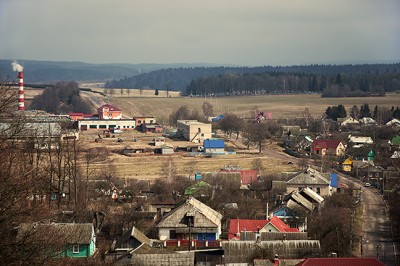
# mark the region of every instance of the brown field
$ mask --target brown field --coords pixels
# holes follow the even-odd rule
[[[360,106],[365,103],[369,104],[372,110],[375,105],[389,107],[400,105],[400,94],[388,95],[384,97],[352,98],[322,98],[318,95],[271,95],[232,97],[194,98],[182,97],[176,92],[170,92],[171,97],[166,97],[166,92],[161,90],[158,96],[154,96],[154,90],[143,90],[141,96],[139,90],[130,90],[129,97],[125,90],[116,89],[109,99],[97,94],[93,97],[100,97],[102,101],[106,101],[122,110],[125,116],[132,117],[140,115],[153,116],[160,122],[166,122],[170,114],[185,103],[191,111],[196,109],[202,114],[202,105],[206,100],[213,105],[215,114],[222,114],[228,112],[232,112],[244,117],[250,117],[250,111],[255,109],[272,112],[274,118],[289,118],[300,117],[305,108],[309,108],[310,113],[315,117],[321,117],[328,106],[343,104],[348,112],[353,105]],[[94,134],[84,133],[82,137],[84,146],[104,146],[113,151],[106,161],[96,163],[92,166],[99,174],[110,166],[114,165],[118,178],[131,178],[153,180],[161,175],[163,163],[168,156],[156,155],[137,155],[130,157],[120,154],[125,145],[145,145],[156,135],[147,135],[136,132],[127,132],[122,133],[123,143],[117,143],[115,139],[107,139],[102,143],[93,142],[99,132]],[[274,143],[269,145],[262,154],[244,154],[217,156],[211,158],[197,157],[191,157],[184,153],[177,153],[172,156],[177,169],[177,173],[184,176],[188,175],[190,167],[194,165],[195,171],[206,172],[217,171],[225,165],[238,166],[243,169],[250,169],[252,159],[262,157],[264,166],[268,173],[279,173],[285,171],[294,171],[298,170],[297,160],[283,153],[281,147]],[[137,144],[132,142],[134,136],[140,139]],[[229,146],[241,146],[228,141]],[[181,145],[170,140],[171,145]],[[105,89],[97,88],[98,92]]]
[[[144,180],[153,180],[161,176],[163,164],[167,160],[169,156],[157,154],[137,154],[129,156],[122,155],[122,149],[128,145],[134,147],[149,147],[149,142],[156,136],[160,136],[160,134],[145,134],[134,131],[125,131],[114,138],[103,138],[103,142],[96,144],[95,139],[100,132],[96,131],[90,132],[82,132],[80,139],[80,145],[86,148],[101,147],[106,147],[112,154],[104,161],[93,163],[90,167],[99,177],[112,166],[115,170],[117,178],[128,179],[132,178]],[[252,154],[220,155],[210,158],[206,158],[202,156],[190,156],[185,152],[178,152],[171,156],[176,167],[177,175],[188,176],[191,169],[201,172],[215,172],[227,165],[238,166],[242,169],[251,169],[251,163],[255,158],[259,158],[263,159],[263,164],[267,172],[274,173],[284,171],[295,171],[297,167],[296,163],[297,159],[291,157],[283,153],[281,148],[274,143],[269,144],[269,151],[262,154]],[[176,141],[167,139],[167,143],[176,146],[181,146],[188,143],[185,141]],[[236,144],[227,140],[227,145],[231,147],[241,147],[234,150],[240,151],[246,149],[240,144]],[[124,141],[122,144],[117,142],[117,137],[121,137]],[[133,142],[134,136],[137,141]],[[80,166],[84,167],[84,163]],[[224,136],[217,136],[222,138]]]
[[[301,113],[307,108],[314,117],[321,117],[324,113],[327,107],[340,104],[344,105],[348,113],[353,105],[360,107],[363,103],[368,103],[372,111],[375,105],[389,107],[400,105],[400,94],[393,94],[382,97],[364,97],[342,98],[323,98],[319,95],[315,94],[305,95],[271,95],[228,97],[196,98],[182,97],[177,94],[167,98],[164,91],[160,91],[160,96],[154,96],[154,91],[147,91],[146,94],[143,93],[142,97],[134,96],[130,93],[131,98],[123,94],[121,98],[116,92],[110,100],[110,104],[117,106],[128,116],[147,115],[153,116],[160,120],[164,120],[174,111],[181,106],[187,104],[189,109],[193,110],[197,109],[201,114],[203,102],[208,101],[213,105],[215,115],[231,112],[243,117],[249,117],[251,110],[257,109],[261,111],[272,112],[274,118],[290,118],[301,117]],[[145,98],[144,94],[149,96]]]

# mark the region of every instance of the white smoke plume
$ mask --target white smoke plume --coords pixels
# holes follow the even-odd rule
[[[18,63],[17,61],[13,61],[12,64],[13,71],[23,72],[21,71],[23,71],[23,67],[19,64]]]

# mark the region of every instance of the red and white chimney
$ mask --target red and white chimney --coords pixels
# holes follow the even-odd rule
[[[25,110],[24,103],[24,90],[23,75],[23,71],[19,71],[18,73],[19,83],[19,91],[18,106],[18,110]]]

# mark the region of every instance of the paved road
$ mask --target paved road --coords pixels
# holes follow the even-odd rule
[[[362,190],[361,202],[363,207],[363,214],[362,218],[363,222],[362,227],[362,234],[364,237],[362,248],[362,257],[377,257],[386,265],[395,265],[395,253],[390,224],[388,210],[382,197],[375,188],[364,188]]]
[[[387,265],[400,265],[395,262],[397,252],[392,239],[392,234],[389,216],[388,209],[381,195],[379,194],[377,189],[370,187],[362,187],[361,198],[361,202],[363,209],[362,222],[362,229],[361,236],[363,236],[362,244],[360,244],[360,253],[357,255],[364,257],[378,257],[380,261]],[[341,181],[352,183],[356,187],[361,187],[361,182],[342,173],[339,173],[341,177],[345,179]]]

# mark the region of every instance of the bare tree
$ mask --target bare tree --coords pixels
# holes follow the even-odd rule
[[[203,103],[202,107],[203,111],[205,117],[210,117],[214,115],[213,107],[211,103],[207,102],[203,102]]]

